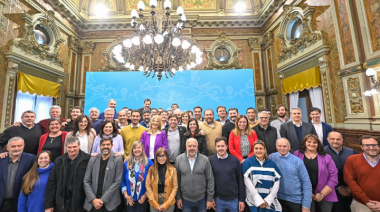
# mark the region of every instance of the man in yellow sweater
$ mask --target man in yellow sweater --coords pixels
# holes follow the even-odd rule
[[[214,120],[214,114],[213,110],[207,108],[204,112],[204,116],[205,120],[201,123],[199,124],[199,128],[203,130],[205,133],[207,145],[208,155],[209,156],[216,154],[215,141],[216,138],[222,136],[222,127],[223,127],[222,123]]]
[[[140,141],[140,139],[144,131],[148,130],[147,129],[139,124],[140,116],[140,112],[137,110],[133,110],[132,113],[132,123],[126,127],[122,129],[120,134],[121,134],[123,140],[124,146],[124,152],[125,150],[124,158],[126,158],[130,153],[132,145],[135,141]]]

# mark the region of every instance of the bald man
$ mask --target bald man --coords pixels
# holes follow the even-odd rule
[[[336,193],[338,198],[338,202],[334,202],[333,205],[332,211],[337,212],[351,212],[350,205],[353,198],[350,193],[351,191],[345,182],[343,176],[343,169],[346,161],[348,157],[358,153],[354,150],[343,146],[344,139],[340,133],[335,131],[333,131],[328,134],[327,140],[329,145],[325,146],[325,150],[332,158],[338,170],[338,184],[335,188],[337,192]]]

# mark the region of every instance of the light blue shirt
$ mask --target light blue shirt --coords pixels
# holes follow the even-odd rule
[[[187,152],[187,156],[191,169],[192,172],[193,170],[193,169],[197,156],[198,152],[193,159],[192,161],[188,155],[188,154]]]
[[[217,153],[217,158],[223,160],[228,158],[228,153],[227,153],[225,158],[221,158]]]
[[[370,166],[374,168],[379,162],[380,161],[380,157],[378,157],[378,158],[373,164],[366,156],[364,152],[363,155],[366,160],[369,164]]]
[[[135,163],[134,168],[135,172],[139,172],[140,170],[141,160],[140,158],[140,163],[137,163],[135,159],[135,156],[133,159]]]

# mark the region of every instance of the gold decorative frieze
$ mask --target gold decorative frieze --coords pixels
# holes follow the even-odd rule
[[[259,37],[249,38],[249,43],[251,50],[258,49],[265,49],[271,45],[273,45],[274,40],[273,37],[273,33],[269,31],[268,31],[261,37]]]
[[[92,54],[93,51],[95,47],[95,43],[92,41],[81,41],[73,35],[70,35],[69,40],[69,48],[73,50],[78,52],[80,51],[84,54]]]
[[[348,91],[347,92],[348,94],[351,111],[351,113],[364,113],[364,109],[363,104],[362,94],[360,86],[360,82],[358,77],[353,77],[355,78],[349,78],[347,81],[347,87]]]

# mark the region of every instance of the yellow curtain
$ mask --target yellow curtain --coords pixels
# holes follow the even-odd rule
[[[301,91],[305,89],[310,89],[311,87],[315,88],[319,86],[321,86],[321,82],[319,66],[317,66],[287,78],[282,81],[282,84],[283,94],[289,94],[293,92]]]
[[[22,73],[18,73],[17,86],[17,91],[28,92],[31,94],[35,94],[40,95],[53,97],[57,98],[59,95],[60,84],[29,75]]]

